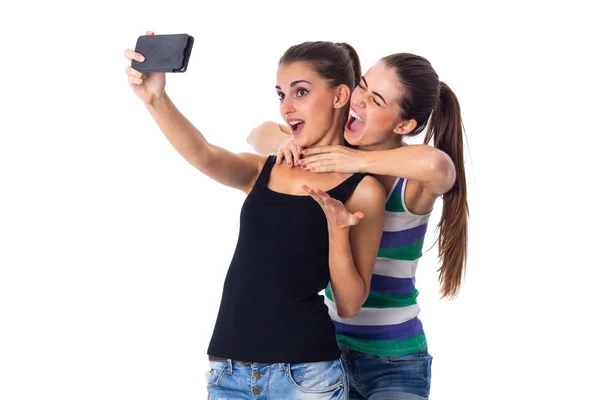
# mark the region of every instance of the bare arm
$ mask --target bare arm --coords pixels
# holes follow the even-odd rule
[[[338,313],[342,318],[348,318],[357,315],[369,294],[371,280],[383,228],[385,201],[385,192],[381,184],[371,177],[365,177],[346,205],[350,213],[360,209],[366,217],[358,224],[353,226],[346,230],[329,230],[329,257],[331,286]]]
[[[266,156],[276,154],[279,147],[289,142],[291,138],[289,131],[286,126],[271,121],[267,121],[253,129],[247,138],[247,142],[258,154]]]
[[[178,110],[166,93],[146,106],[152,116],[168,140],[177,151],[183,157],[192,165],[209,177],[220,183],[243,191],[248,193],[252,187],[264,162],[264,158],[256,155],[247,153],[235,154],[226,150],[208,143],[200,131]]]
[[[376,174],[396,176],[419,181],[434,195],[441,195],[445,193],[453,186],[456,176],[455,165],[447,154],[431,146],[425,145],[408,145],[394,149],[380,151],[362,152],[361,169],[365,172]]]
[[[348,318],[356,316],[369,295],[371,278],[376,259],[383,228],[384,208],[386,195],[382,185],[372,177],[365,177],[345,205],[338,201],[330,198],[323,191],[309,191],[315,200],[320,203],[326,215],[328,221],[329,241],[329,263],[331,287],[339,317]]]
[[[435,197],[445,193],[452,187],[456,178],[456,172],[454,164],[447,154],[433,147],[426,145],[408,145],[388,150],[363,151],[356,150],[342,146],[325,146],[305,149],[301,152],[303,157],[299,164],[314,172],[334,172],[345,173],[366,172],[377,175],[385,175],[405,178],[420,182],[427,191]]]

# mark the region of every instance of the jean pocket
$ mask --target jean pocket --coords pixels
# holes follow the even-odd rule
[[[386,363],[400,365],[407,365],[421,366],[419,365],[425,366],[431,362],[432,357],[425,351],[416,353],[403,356],[391,357],[385,357]]]
[[[216,387],[220,384],[228,364],[224,362],[209,362],[210,369],[206,372],[205,376],[207,384],[207,390]]]
[[[299,391],[305,393],[326,393],[333,392],[337,390],[342,390],[346,385],[346,372],[341,360],[333,361],[289,364],[287,372],[288,379],[294,388]]]

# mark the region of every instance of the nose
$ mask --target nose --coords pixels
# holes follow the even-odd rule
[[[286,97],[282,100],[281,105],[281,109],[282,113],[284,116],[288,114],[294,113],[296,111],[292,100],[288,98],[290,97]]]
[[[366,93],[359,93],[359,92],[355,90],[352,96],[351,103],[353,107],[358,108],[364,108],[366,105]]]

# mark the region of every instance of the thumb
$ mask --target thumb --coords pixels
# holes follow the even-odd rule
[[[357,212],[353,214],[352,213],[350,220],[351,225],[357,225],[360,221],[360,220],[364,218],[364,214],[361,212]]]

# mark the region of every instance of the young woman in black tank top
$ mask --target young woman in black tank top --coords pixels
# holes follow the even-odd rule
[[[244,191],[248,196],[241,211],[239,240],[225,281],[218,317],[208,351],[211,369],[207,377],[210,398],[295,399],[347,399],[348,383],[332,323],[320,292],[330,283],[340,312],[349,318],[358,313],[369,292],[371,276],[383,227],[385,193],[382,186],[372,177],[361,174],[313,174],[299,169],[275,164],[275,157],[267,158],[247,153],[235,154],[208,143],[204,137],[177,109],[165,92],[165,74],[155,73],[144,75],[128,67],[130,86],[143,102],[169,141],[185,159],[206,175],[223,184]],[[276,90],[281,102],[280,112],[292,131],[297,145],[305,147],[343,144],[343,127],[351,91],[361,75],[357,55],[349,45],[327,42],[310,42],[291,47],[281,58],[277,75]],[[140,55],[128,50],[125,55],[131,59]]]

